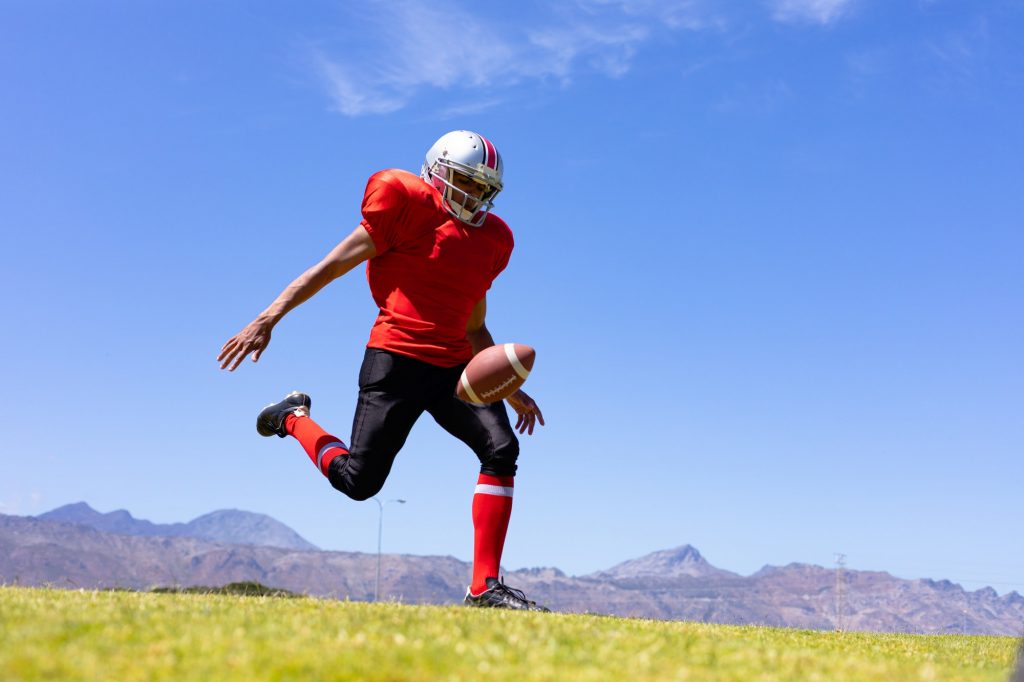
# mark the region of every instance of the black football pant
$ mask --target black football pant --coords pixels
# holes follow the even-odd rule
[[[359,397],[354,417],[349,456],[335,457],[329,466],[328,477],[332,486],[355,500],[369,499],[382,488],[395,459],[417,419],[425,410],[445,430],[468,445],[480,460],[482,473],[494,476],[514,476],[519,445],[502,400],[489,405],[479,406],[464,402],[455,396],[455,389],[465,365],[448,368],[439,367],[405,356],[378,349],[367,348],[359,377]]]

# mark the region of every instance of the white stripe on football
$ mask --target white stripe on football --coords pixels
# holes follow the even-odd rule
[[[532,347],[515,343],[506,343],[485,348],[474,356],[463,372],[456,389],[457,396],[462,400],[476,404],[487,404],[500,401],[510,396],[522,386],[532,369],[536,354]]]

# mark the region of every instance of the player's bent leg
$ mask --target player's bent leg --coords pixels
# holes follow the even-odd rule
[[[332,486],[356,501],[366,500],[378,493],[385,483],[397,455],[422,410],[413,402],[375,391],[361,391],[356,411],[351,448],[348,457],[334,459],[326,473]]]
[[[473,405],[452,397],[443,401],[439,401],[426,409],[442,428],[469,446],[479,459],[481,473],[493,476],[514,476],[517,470],[517,461],[520,451],[519,442],[510,422],[503,402],[486,405]]]
[[[422,391],[424,383],[430,385],[421,375],[423,363],[397,357],[383,351],[368,349],[360,377],[360,392],[353,421],[352,442],[348,457],[335,459],[328,468],[327,475],[333,487],[355,500],[366,500],[378,493],[386,481],[398,452],[403,446],[415,422],[423,412],[424,402],[417,392]]]
[[[359,469],[359,465],[365,463],[355,459],[355,467],[350,457],[336,459],[328,469],[327,475],[332,487],[355,501],[365,501],[379,493],[385,483],[390,470],[390,465],[384,472],[375,468]]]

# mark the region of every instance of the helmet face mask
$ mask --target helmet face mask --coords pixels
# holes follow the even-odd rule
[[[500,155],[492,143],[478,134],[468,131],[453,131],[441,137],[427,153],[421,173],[422,178],[436,188],[440,193],[443,205],[448,212],[462,222],[474,226],[482,225],[497,195],[503,189],[502,178],[503,167]]]

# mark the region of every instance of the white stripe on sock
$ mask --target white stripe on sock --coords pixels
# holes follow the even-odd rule
[[[512,497],[514,488],[511,486],[501,486],[486,484],[477,484],[475,490],[475,494],[484,494],[497,496]]]
[[[336,441],[325,445],[319,450],[317,457],[317,466],[322,472],[322,463],[324,455],[331,449],[347,449],[346,445],[340,441]]]

